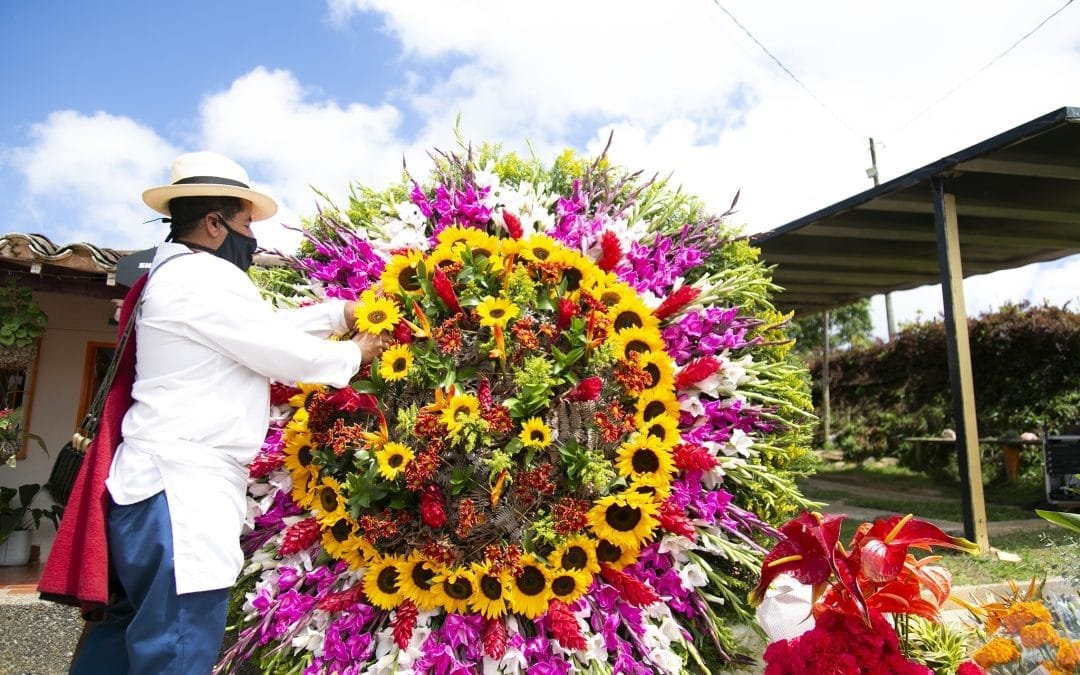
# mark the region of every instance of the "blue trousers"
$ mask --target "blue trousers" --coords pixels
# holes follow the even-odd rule
[[[217,659],[224,634],[229,589],[224,589],[178,595],[175,583],[172,536],[168,505],[164,491],[133,505],[111,505],[108,521],[110,569],[117,582],[118,598],[108,606],[106,620],[91,625],[70,672],[76,675],[205,675],[211,671]]]

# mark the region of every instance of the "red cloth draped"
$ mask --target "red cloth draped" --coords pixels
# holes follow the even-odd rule
[[[114,453],[121,441],[121,423],[132,402],[132,388],[135,376],[135,331],[133,331],[120,358],[115,376],[105,401],[97,433],[87,450],[38,585],[38,590],[43,599],[79,606],[87,617],[100,614],[109,599],[108,547],[106,535],[109,500],[105,485]],[[119,320],[118,341],[148,278],[143,274],[125,296]]]

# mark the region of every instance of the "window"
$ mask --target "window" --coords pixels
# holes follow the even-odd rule
[[[98,342],[87,342],[81,393],[75,421],[76,427],[80,424],[91,404],[95,395],[104,379],[107,370],[111,362],[115,348],[114,343]]]
[[[0,368],[0,408],[8,409],[23,406],[22,428],[26,430],[30,426],[34,383],[40,351],[35,349],[34,360],[30,366],[21,368]],[[25,438],[22,445],[15,459],[25,459],[27,446]]]

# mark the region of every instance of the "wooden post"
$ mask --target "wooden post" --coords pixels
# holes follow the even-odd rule
[[[946,333],[946,343],[950,376],[958,462],[962,491],[962,508],[965,536],[977,544],[982,553],[989,552],[989,545],[974,397],[973,380],[966,312],[963,291],[963,275],[961,261],[955,196],[949,191],[948,178],[935,175],[930,181],[933,195]]]
[[[823,315],[823,356],[821,377],[822,381],[822,406],[823,428],[823,448],[827,449],[831,448],[831,426],[830,421],[831,417],[830,402],[830,379],[829,375],[830,347],[829,336],[830,328],[829,313],[827,309]]]

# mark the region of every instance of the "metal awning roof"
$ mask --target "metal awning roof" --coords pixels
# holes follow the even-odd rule
[[[879,294],[941,282],[931,181],[934,177],[947,177],[949,191],[956,197],[962,269],[965,276],[993,272],[1080,253],[1080,108],[1066,106],[876,187],[770,231],[750,237],[754,245],[761,248],[763,261],[775,265],[774,281],[786,290],[775,299],[780,307],[804,316]]]

